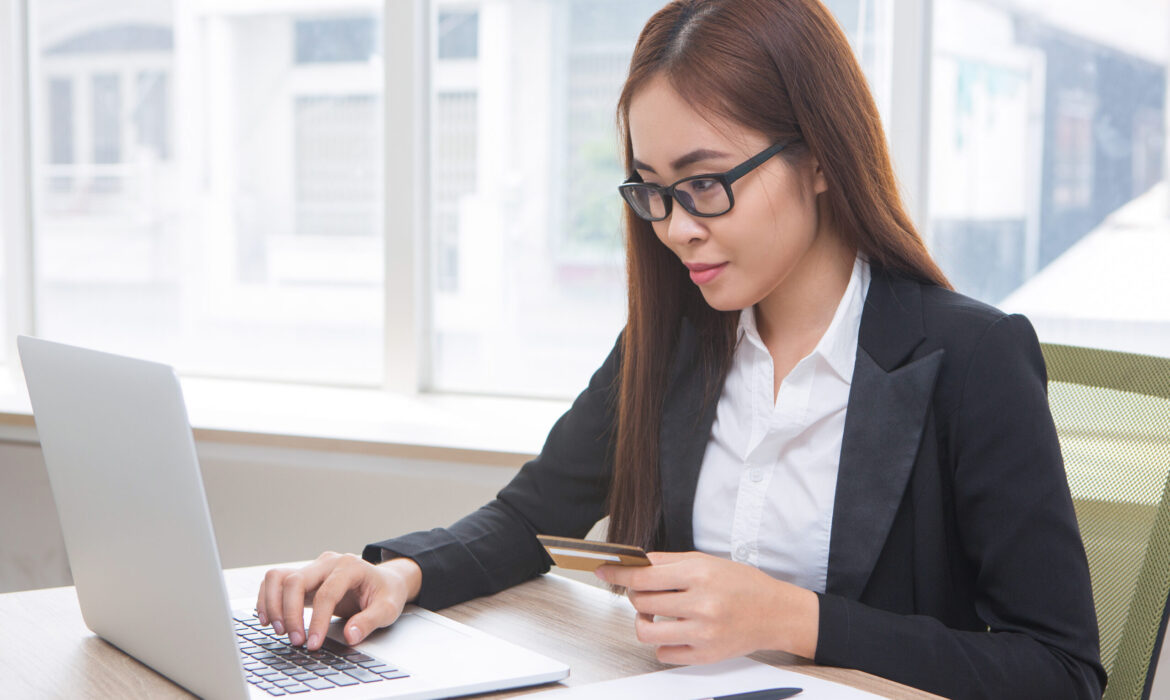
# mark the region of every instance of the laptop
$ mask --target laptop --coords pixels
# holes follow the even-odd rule
[[[20,336],[18,347],[82,614],[89,630],[198,696],[209,698],[319,697],[340,700],[363,698],[440,698],[550,682],[566,678],[569,666],[412,605],[397,621],[354,647],[346,647],[336,618],[321,653],[290,647],[252,617],[255,599],[228,600],[192,434],[176,373],[166,365]]]

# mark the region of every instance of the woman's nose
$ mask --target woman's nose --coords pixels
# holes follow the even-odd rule
[[[706,237],[706,227],[701,223],[699,218],[691,214],[675,202],[671,209],[671,213],[667,221],[667,236],[670,242],[675,245],[684,245]]]

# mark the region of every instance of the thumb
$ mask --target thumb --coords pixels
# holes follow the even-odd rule
[[[397,619],[398,614],[388,602],[377,602],[352,616],[345,622],[344,636],[347,644],[354,645],[362,641],[374,631],[378,629],[389,625]]]

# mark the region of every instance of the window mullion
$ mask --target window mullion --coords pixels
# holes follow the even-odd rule
[[[898,0],[892,3],[891,77],[889,108],[890,112],[888,128],[893,160],[908,212],[922,235],[929,241],[929,154],[933,0]]]
[[[15,373],[16,367],[15,337],[18,333],[31,334],[35,332],[34,296],[33,287],[34,271],[32,213],[33,190],[31,171],[32,141],[29,121],[30,107],[29,0],[0,0],[0,49],[5,53],[0,62],[0,149],[5,156],[0,160],[0,213],[5,246],[6,314],[7,339],[3,351]]]
[[[425,227],[427,194],[426,134],[427,90],[426,80],[429,9],[425,0],[384,0],[384,126],[385,130],[384,231],[384,385],[387,390],[402,393],[416,393],[426,385],[429,372],[426,360],[428,283]]]

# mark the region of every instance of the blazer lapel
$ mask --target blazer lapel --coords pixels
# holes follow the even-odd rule
[[[919,447],[937,375],[944,352],[940,349],[910,362],[904,362],[924,338],[921,311],[921,289],[916,282],[889,277],[875,267],[863,315],[846,419],[832,520],[826,592],[859,599],[884,545],[909,480]]]

